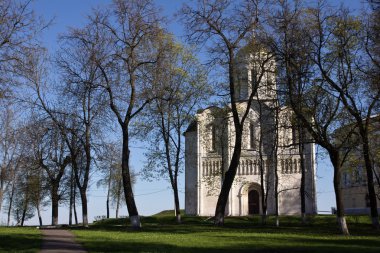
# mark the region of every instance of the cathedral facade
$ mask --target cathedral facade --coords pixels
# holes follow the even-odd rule
[[[299,130],[296,126],[292,110],[285,106],[280,106],[277,97],[274,71],[267,71],[261,80],[255,96],[249,108],[249,112],[244,124],[242,149],[239,166],[229,196],[228,203],[226,207],[226,215],[239,216],[262,214],[266,208],[266,214],[274,214],[278,202],[278,211],[280,215],[292,215],[301,214],[301,200],[300,196],[301,176],[301,162],[304,162],[305,174],[305,205],[307,214],[317,214],[315,180],[315,145],[311,141],[300,143]],[[198,111],[193,122],[189,126],[185,134],[185,213],[190,215],[213,216],[224,175],[227,170],[232,156],[234,145],[234,126],[229,104],[224,107],[211,107]],[[258,70],[246,61],[240,64],[235,88],[238,111],[242,116],[248,105],[248,98],[257,80]]]

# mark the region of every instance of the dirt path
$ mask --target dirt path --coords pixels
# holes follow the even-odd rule
[[[74,236],[70,231],[61,229],[42,229],[41,231],[43,236],[42,247],[40,253],[82,253],[87,252],[81,245],[75,242]]]

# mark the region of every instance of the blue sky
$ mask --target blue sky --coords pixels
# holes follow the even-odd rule
[[[58,36],[66,31],[68,27],[79,27],[85,24],[86,16],[90,13],[92,8],[98,6],[103,6],[111,2],[110,0],[35,0],[33,7],[37,14],[42,16],[47,20],[53,19],[53,23],[48,30],[46,30],[40,39],[48,49],[53,53],[57,48],[57,40]],[[147,182],[138,180],[134,191],[138,208],[141,215],[149,215],[167,209],[173,209],[173,198],[168,182],[164,181]],[[332,183],[332,174],[331,167],[326,156],[322,157],[320,155],[318,161],[317,174],[318,210],[329,211],[331,207],[335,205]],[[106,193],[104,189],[96,189],[96,179],[94,179],[89,193],[89,216],[90,222],[96,215],[105,215],[105,199]],[[172,15],[179,9],[184,1],[180,0],[176,1],[172,0],[156,0],[157,5],[161,6],[164,15],[168,16],[171,21],[168,27],[171,32],[177,36],[182,35],[183,29],[181,25],[173,19]],[[142,166],[143,161],[142,148],[134,148],[132,151],[132,165],[134,169],[138,171]],[[59,223],[68,223],[68,211],[66,206],[60,207]],[[180,177],[180,189],[181,207],[184,208],[184,176]],[[360,9],[361,0],[353,0],[349,1],[344,1],[349,7],[357,10]],[[44,224],[50,224],[50,207],[46,207],[43,216],[43,220]],[[37,218],[34,218],[26,223],[29,224],[38,224]],[[120,215],[128,215],[125,206],[121,211]],[[318,149],[319,154],[325,154],[323,149]],[[340,1],[330,1],[335,4],[339,4]],[[80,203],[78,203],[78,210],[80,214]],[[114,216],[114,210],[111,210],[111,216]],[[135,146],[142,146],[136,142]],[[5,219],[3,214],[1,221]],[[201,58],[205,57],[200,55]]]

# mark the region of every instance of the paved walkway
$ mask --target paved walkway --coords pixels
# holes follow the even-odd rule
[[[70,231],[61,229],[42,229],[41,231],[43,236],[42,247],[40,253],[59,253],[57,252],[64,253],[83,253],[87,252],[81,245],[75,242],[74,236]]]

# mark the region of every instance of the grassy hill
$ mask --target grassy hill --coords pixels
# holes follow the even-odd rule
[[[205,252],[335,252],[342,252],[346,253],[353,252],[378,252],[380,248],[380,232],[371,229],[369,217],[364,216],[348,217],[348,225],[351,233],[349,237],[341,236],[336,228],[335,217],[330,215],[320,215],[309,218],[309,224],[305,226],[300,225],[300,218],[292,216],[281,217],[280,228],[275,227],[273,217],[269,217],[267,226],[260,225],[258,217],[227,217],[225,227],[215,227],[207,217],[184,216],[182,224],[176,224],[173,211],[168,210],[148,217],[142,217],[143,228],[137,232],[130,228],[128,219],[109,219],[96,222],[88,229],[74,230],[78,240],[91,252]]]

